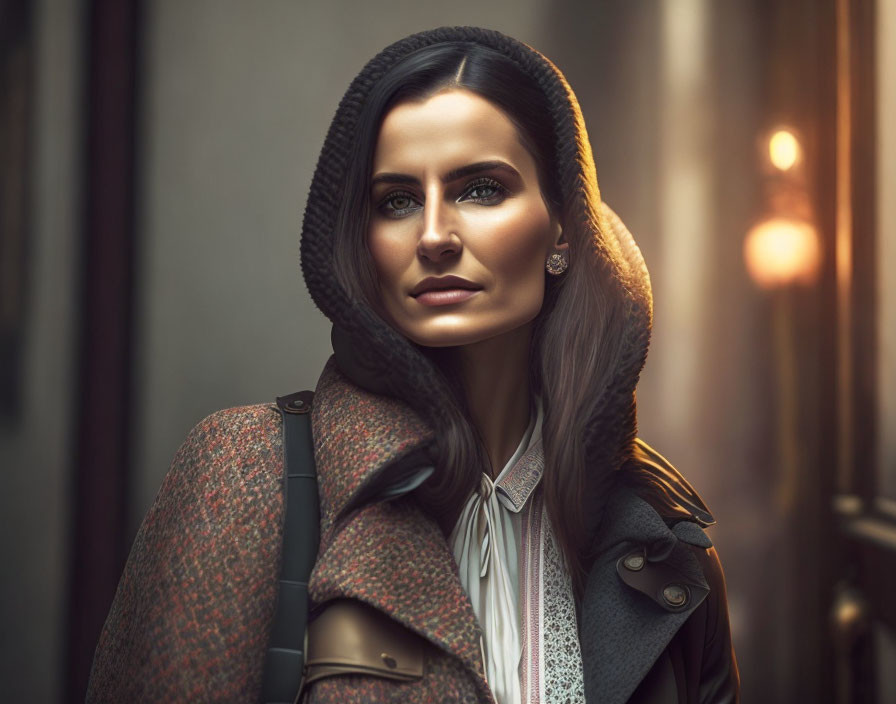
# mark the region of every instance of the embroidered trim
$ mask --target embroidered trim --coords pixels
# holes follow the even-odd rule
[[[539,704],[542,700],[542,679],[541,675],[543,646],[541,628],[541,619],[543,612],[542,585],[543,533],[543,509],[542,492],[537,491],[521,515],[521,524],[519,550],[520,558],[520,589],[522,657],[520,663],[521,699],[523,704]]]
[[[523,454],[517,462],[499,482],[496,486],[500,498],[507,500],[501,502],[510,510],[518,514],[542,478],[544,462],[543,445],[540,438]]]

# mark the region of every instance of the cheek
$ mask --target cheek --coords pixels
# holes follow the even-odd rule
[[[368,234],[368,247],[381,287],[388,289],[398,283],[399,275],[403,267],[403,262],[406,255],[405,248],[401,246],[402,238],[394,237],[375,227],[371,227]]]
[[[531,287],[534,281],[543,279],[544,259],[549,248],[550,222],[545,212],[537,208],[528,208],[502,223],[497,223],[492,237],[482,245],[482,256],[491,263],[490,269],[504,281],[505,285],[511,286],[515,283]]]

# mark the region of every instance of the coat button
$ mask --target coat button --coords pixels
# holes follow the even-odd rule
[[[669,584],[663,591],[663,597],[665,601],[669,606],[677,608],[684,606],[688,600],[688,592],[686,588],[676,584]]]
[[[645,559],[643,555],[635,553],[628,556],[624,559],[623,563],[626,568],[632,571],[637,571],[642,569],[644,565]]]

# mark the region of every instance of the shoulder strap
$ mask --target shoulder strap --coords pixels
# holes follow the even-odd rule
[[[269,704],[293,704],[301,689],[305,662],[306,636],[309,602],[308,581],[317,556],[319,537],[319,505],[310,418],[313,391],[302,391],[275,399],[283,420],[283,435],[285,498],[285,517],[283,537],[282,564],[278,598],[265,664],[262,701]]]

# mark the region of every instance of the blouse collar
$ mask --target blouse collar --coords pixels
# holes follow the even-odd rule
[[[523,507],[540,481],[543,474],[544,458],[542,439],[543,405],[540,398],[536,397],[536,407],[526,431],[516,451],[494,481],[497,496],[502,505],[511,512],[518,513]]]

